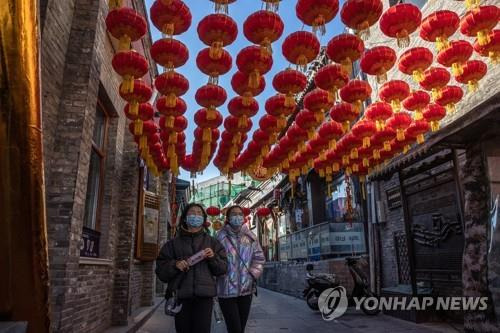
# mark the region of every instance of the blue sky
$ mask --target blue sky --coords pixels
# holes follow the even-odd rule
[[[176,70],[189,79],[190,88],[187,94],[183,96],[188,106],[188,110],[185,115],[188,120],[189,125],[185,132],[186,136],[187,154],[191,153],[193,136],[193,132],[196,126],[193,121],[193,115],[200,108],[194,98],[196,90],[201,86],[207,83],[208,78],[196,67],[196,57],[199,51],[206,47],[199,39],[197,33],[197,25],[203,17],[214,12],[214,3],[208,0],[183,0],[189,7],[193,16],[192,24],[188,31],[181,35],[174,37],[185,43],[189,49],[189,58],[188,63]],[[310,27],[304,26],[296,16],[295,9],[296,0],[283,0],[280,5],[279,13],[285,25],[284,32],[281,38],[273,44],[273,69],[265,75],[266,83],[266,90],[256,98],[260,105],[259,113],[252,118],[253,126],[251,133],[257,128],[260,117],[265,114],[264,105],[265,101],[276,93],[272,87],[272,79],[276,73],[286,68],[289,64],[284,58],[281,52],[281,46],[283,41],[289,34],[298,30],[306,30],[311,31]],[[259,0],[238,0],[229,6],[229,15],[238,23],[238,38],[234,43],[226,48],[233,57],[233,68],[229,73],[219,78],[219,85],[225,88],[228,94],[227,102],[236,95],[232,90],[230,83],[231,77],[237,69],[235,63],[236,56],[241,49],[251,44],[243,34],[243,23],[250,14],[261,9],[263,3]],[[325,45],[333,36],[343,32],[343,25],[340,20],[339,13],[334,20],[327,25],[326,35],[320,37],[321,45]],[[196,177],[197,182],[219,175],[219,171],[211,162],[202,174]],[[161,39],[161,33],[150,23],[153,41]],[[227,103],[219,109],[224,117],[228,115]],[[189,180],[189,174],[181,169],[180,178]],[[155,0],[146,0],[149,16],[149,9]],[[223,125],[218,129],[223,130]]]

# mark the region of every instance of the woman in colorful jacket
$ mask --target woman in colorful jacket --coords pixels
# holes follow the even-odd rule
[[[156,274],[162,282],[168,283],[167,293],[171,294],[175,290],[182,307],[180,311],[175,317],[175,327],[177,333],[209,333],[211,329],[211,323],[213,303],[213,299],[216,295],[216,276],[224,275],[227,271],[226,253],[224,247],[214,238],[208,234],[204,228],[207,216],[202,206],[196,203],[191,203],[185,207],[180,218],[180,224],[177,236],[162,247],[156,262]],[[190,266],[187,259],[200,251],[203,251],[203,260]]]
[[[256,281],[262,273],[265,259],[262,249],[256,237],[244,222],[244,215],[241,206],[233,206],[227,209],[225,226],[218,232],[217,237],[226,250],[228,262],[228,270],[226,275],[219,276],[217,279],[217,288],[219,304],[223,314],[227,327],[228,333],[240,333],[244,332],[250,309],[252,299],[252,295],[256,290]]]

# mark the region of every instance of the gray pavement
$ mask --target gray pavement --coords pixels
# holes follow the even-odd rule
[[[272,333],[276,332],[285,333],[314,333],[333,332],[337,333],[352,332],[374,333],[381,332],[400,333],[404,332],[455,333],[460,331],[447,324],[416,324],[381,314],[374,316],[367,316],[360,312],[350,309],[341,317],[337,320],[327,322],[323,320],[319,312],[311,311],[303,300],[259,287],[259,294],[253,301],[249,320],[247,326],[246,333]],[[163,306],[161,306],[138,332],[143,333],[175,333],[173,320],[163,314]],[[217,323],[213,320],[212,327],[212,333],[226,333],[225,323]]]

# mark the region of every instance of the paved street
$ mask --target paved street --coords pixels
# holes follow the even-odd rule
[[[387,332],[393,333],[412,332],[456,332],[460,331],[446,324],[422,324],[418,325],[381,314],[373,317],[367,316],[360,312],[350,310],[337,321],[329,322],[324,321],[319,313],[311,311],[303,300],[264,289],[259,287],[259,295],[254,300],[246,333],[264,333],[280,332],[299,333],[308,332],[312,333],[331,332],[339,333],[348,332]],[[161,305],[154,315],[138,332],[143,333],[175,333],[173,321],[164,315]],[[214,322],[212,332],[217,333],[226,333],[223,322],[218,324]]]

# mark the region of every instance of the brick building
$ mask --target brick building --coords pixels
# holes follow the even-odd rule
[[[157,245],[144,246],[146,236],[141,224],[144,206],[159,209],[160,222],[159,231],[157,226],[154,243],[165,240],[169,215],[168,174],[157,180],[149,175],[138,156],[137,146],[128,130],[128,123],[123,112],[125,103],[118,94],[121,78],[112,70],[111,61],[119,43],[107,33],[104,21],[108,11],[107,0],[41,0],[40,5],[41,31],[42,110],[44,139],[43,144],[45,165],[50,284],[51,332],[101,332],[114,325],[131,325],[133,313],[141,307],[154,305],[155,292],[154,259]],[[151,37],[147,34],[141,41],[133,43],[133,48],[147,56],[151,71],[143,79],[150,84],[157,73],[155,65],[149,56]],[[146,8],[143,0],[123,1],[146,17]]]

